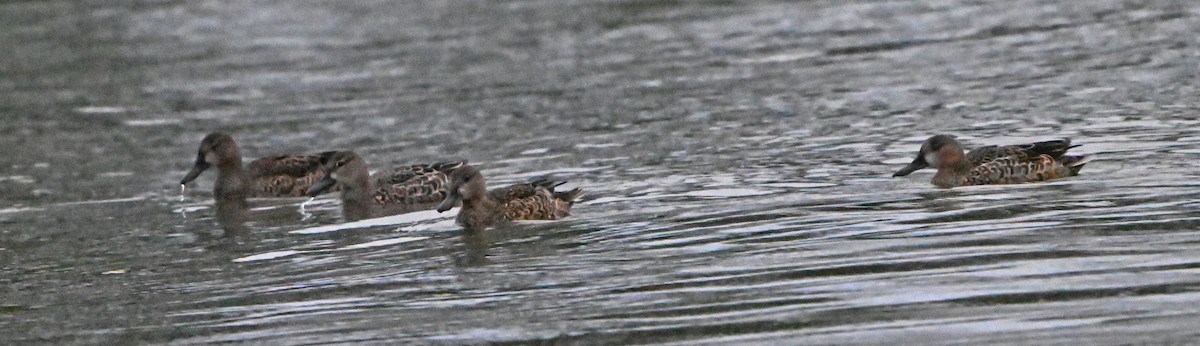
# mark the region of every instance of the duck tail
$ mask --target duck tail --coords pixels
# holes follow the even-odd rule
[[[1072,176],[1077,175],[1084,165],[1092,160],[1096,157],[1093,155],[1084,155],[1080,156],[1072,155],[1064,155],[1059,158],[1059,161],[1066,167],[1070,170]]]
[[[583,195],[583,190],[580,188],[576,188],[571,190],[563,192],[554,192],[553,194],[556,199],[570,203],[574,203],[577,199]]]
[[[566,183],[566,181],[557,181],[551,180],[547,178],[538,178],[529,182],[529,184],[538,187],[543,187],[553,192],[554,188],[561,185]]]
[[[557,181],[546,178],[538,178],[529,182],[530,185],[544,188],[550,191],[555,200],[566,203],[568,207],[574,203],[583,193],[582,188],[577,188],[567,191],[558,192],[554,191],[555,188],[566,183],[566,181]]]

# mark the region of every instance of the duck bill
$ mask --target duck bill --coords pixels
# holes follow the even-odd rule
[[[311,186],[306,194],[309,197],[315,197],[328,191],[338,182],[327,174],[326,176]]]
[[[458,205],[461,200],[461,196],[454,192],[450,192],[444,200],[437,206],[436,210],[440,213],[447,211],[453,208]],[[454,189],[450,191],[457,190]]]
[[[900,170],[894,173],[892,177],[898,177],[905,176],[917,170],[929,167],[928,163],[924,159],[924,158],[919,156],[909,164]]]
[[[203,172],[211,166],[204,159],[203,155],[199,155],[193,167],[185,176],[180,182],[181,185],[185,185],[193,181]]]

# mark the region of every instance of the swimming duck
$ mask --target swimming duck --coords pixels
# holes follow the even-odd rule
[[[335,186],[342,186],[341,198],[344,216],[348,222],[372,217],[373,213],[377,215],[395,214],[432,209],[446,198],[447,175],[443,173],[465,164],[465,162],[438,163],[430,165],[420,164],[396,167],[392,170],[377,172],[372,180],[368,175],[368,167],[364,160],[353,151],[338,151],[320,159],[324,177],[309,189],[308,196],[314,197]]]
[[[1065,139],[1018,145],[1000,146],[986,146],[975,149],[966,154],[954,137],[947,135],[934,135],[924,142],[917,156],[909,165],[894,173],[893,177],[904,176],[914,171],[931,166],[938,169],[931,182],[939,188],[949,188],[968,185],[1009,184],[1042,181],[1077,175],[1081,168],[1093,158],[1089,155],[1078,156],[1064,155],[1068,149],[1079,146],[1072,146],[1069,139]]]
[[[242,157],[237,145],[231,136],[218,132],[208,134],[201,142],[196,160],[193,167],[179,183],[184,186],[195,179],[206,170],[214,165],[218,168],[218,175],[214,188],[214,196],[219,200],[233,200],[251,197],[298,197],[305,196],[313,184],[321,177],[320,160],[323,155],[332,155],[333,151],[308,155],[289,155],[261,158],[249,163],[247,167],[243,167]],[[339,191],[341,186],[333,186],[327,191]]]
[[[555,192],[554,188],[565,183],[542,179],[487,191],[484,176],[474,167],[467,164],[450,171],[448,194],[444,201],[437,207],[437,212],[445,212],[461,202],[461,208],[455,222],[469,230],[482,230],[488,227],[499,225],[515,220],[553,220],[568,216],[575,200],[582,195],[583,190],[578,188],[563,192]]]

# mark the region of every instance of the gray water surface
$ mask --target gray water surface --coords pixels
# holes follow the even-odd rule
[[[10,1],[0,9],[0,147],[0,344],[413,343],[718,344],[966,343],[1108,344],[1194,342],[1200,305],[1200,93],[1195,83],[1200,65],[1200,5],[1190,1],[673,1],[177,1],[129,2]],[[177,183],[193,161],[199,139],[214,129],[233,134],[247,157],[353,148],[375,167],[465,158],[481,168],[493,187],[548,174],[588,191],[570,218],[466,235],[453,222],[453,213],[422,212],[343,225],[334,194],[301,207],[302,199],[253,200],[249,235],[224,238],[214,218],[210,172],[181,195]],[[934,189],[929,169],[901,179],[889,175],[911,160],[924,137],[954,133],[969,147],[1070,137],[1078,153],[1098,156],[1078,177],[1037,184]]]

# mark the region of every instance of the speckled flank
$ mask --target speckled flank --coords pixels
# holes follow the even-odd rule
[[[569,216],[570,209],[577,197],[582,194],[582,190],[577,188],[566,192],[554,192],[555,187],[564,183],[545,180],[540,180],[525,184],[517,184],[489,192],[497,201],[501,201],[500,205],[506,218],[510,220],[551,220]]]
[[[307,194],[312,185],[316,183],[322,176],[319,165],[320,155],[292,155],[266,158],[261,158],[250,163],[246,170],[253,180],[252,197],[301,197]],[[340,185],[336,185],[327,191],[337,191],[341,189]]]
[[[448,177],[440,169],[444,164],[416,164],[406,167],[396,167],[391,170],[377,173],[375,181],[375,202],[382,205],[394,204],[425,205],[425,209],[429,209],[446,198],[446,188],[448,184]],[[447,166],[453,166],[460,163],[451,163]]]
[[[355,220],[384,215],[431,209],[446,198],[447,175],[442,171],[452,169],[466,162],[459,162],[398,166],[388,170],[377,172],[372,180],[368,175],[368,167],[364,160],[353,151],[338,151],[322,157],[320,164],[322,173],[321,178],[309,193],[311,197],[325,192],[326,187],[338,185],[342,186],[341,198],[343,206],[343,214],[347,220]]]

